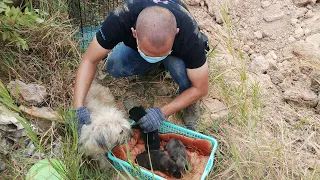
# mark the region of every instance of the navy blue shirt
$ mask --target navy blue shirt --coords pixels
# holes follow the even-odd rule
[[[105,49],[112,49],[120,42],[121,42],[135,50],[137,50],[136,40],[132,34],[131,27],[135,27],[136,21],[140,12],[145,8],[152,6],[161,6],[171,11],[175,16],[179,32],[176,36],[174,42],[171,55],[181,58],[184,61],[187,68],[192,69],[200,67],[205,63],[206,59],[205,45],[202,39],[199,27],[197,23],[184,4],[178,0],[127,0],[113,11],[109,13],[106,19],[102,24],[101,28],[96,35],[98,43]]]

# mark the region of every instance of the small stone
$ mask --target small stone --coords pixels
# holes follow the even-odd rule
[[[291,24],[295,26],[297,23],[298,25],[299,20],[297,18],[293,18],[290,20]]]
[[[309,35],[311,32],[311,30],[307,28],[305,29],[304,30],[304,35]]]
[[[31,157],[32,156],[34,151],[35,151],[35,147],[33,143],[31,142],[30,142],[23,154],[27,157]]]
[[[284,12],[281,11],[277,13],[269,13],[264,15],[263,19],[267,22],[271,22],[276,21],[281,19],[285,16]]]
[[[267,59],[266,57],[266,59],[269,63],[269,70],[273,70],[274,71],[278,70],[277,61],[273,59]]]
[[[304,35],[304,31],[301,27],[297,27],[299,28],[296,28],[294,33],[295,35],[294,36],[295,38],[299,38],[303,36]]]
[[[45,154],[43,153],[39,153],[41,152],[37,151],[33,154],[33,158],[40,159],[38,158],[44,159],[45,158]]]
[[[314,8],[309,4],[305,7],[310,10]]]
[[[306,12],[307,14],[308,9],[303,7],[298,9],[295,11],[294,17],[296,18],[300,18],[303,17]]]
[[[224,103],[217,99],[207,98],[209,99],[205,99],[203,102],[205,106],[211,113],[211,119],[213,120],[224,119],[228,117],[229,112],[227,107]]]
[[[0,172],[4,171],[6,168],[5,163],[0,160]]]
[[[268,89],[272,89],[274,86],[274,85],[271,80],[270,76],[267,74],[258,74],[258,76],[256,78],[256,82],[260,82],[259,83],[261,87],[261,89],[265,89],[264,90]]]
[[[19,130],[24,128],[22,124],[14,117],[14,114],[7,113],[4,109],[4,107],[0,105],[0,127],[1,125],[0,129],[3,128],[5,128],[1,130],[7,129],[5,127],[11,127],[11,128],[7,130],[11,130],[9,131],[13,130],[14,131]],[[1,126],[2,125],[4,126]]]
[[[289,43],[292,43],[296,41],[296,39],[292,36],[291,35],[288,39]]]
[[[160,84],[156,84],[152,87],[155,88],[157,96],[169,96],[171,93],[170,87],[168,85]]]
[[[269,1],[262,1],[261,3],[261,7],[265,9],[266,8],[270,6],[271,4],[271,2]]]
[[[283,74],[278,71],[276,71],[269,74],[270,75],[271,81],[273,84],[277,85],[283,82],[284,78],[285,78]]]
[[[254,32],[255,37],[258,39],[262,39],[263,37],[261,32],[259,31],[255,31],[257,32]]]
[[[316,107],[316,106],[318,102],[318,96],[312,91],[308,89],[298,88],[293,88],[293,87],[286,90],[285,90],[283,98],[288,101],[293,102],[298,105],[302,106],[313,107],[311,108]]]
[[[40,108],[32,106],[30,107],[26,107],[22,105],[18,107],[20,110],[26,113],[31,117],[40,118],[40,119],[53,120],[58,120],[59,118],[58,112],[52,110],[51,108],[47,107],[42,107]]]
[[[318,94],[320,93],[320,71],[315,71],[315,70],[310,74],[311,80],[311,84],[310,86],[312,91],[313,91]]]
[[[303,41],[299,41],[295,43],[292,48],[292,54],[300,58],[307,58],[311,61],[315,61],[316,64],[320,58],[320,51],[314,47],[314,45],[310,43]]]
[[[201,1],[200,4],[201,7],[204,7],[205,3],[204,1]]]
[[[262,36],[263,38],[268,37],[270,37],[271,36],[269,32],[265,30],[262,31]]]
[[[315,34],[311,35],[306,38],[306,42],[307,42],[313,45],[316,49],[319,48],[320,42],[320,33]]]
[[[265,57],[267,59],[272,59],[277,60],[278,57],[277,56],[273,50],[269,52]]]
[[[315,112],[318,114],[320,114],[320,101],[319,101],[317,106],[315,108]],[[318,161],[318,164],[320,164],[320,161]],[[320,97],[319,96],[319,98],[320,98]]]
[[[61,140],[57,141],[53,144],[55,144],[53,150],[53,154],[56,156],[60,154],[62,146]]]
[[[312,67],[307,66],[309,65],[303,65],[305,66],[300,66],[299,68],[300,72],[308,76],[310,75],[313,70]]]
[[[249,45],[245,45],[242,47],[243,51],[248,52],[249,52],[251,48],[250,47]]]
[[[269,69],[269,63],[265,58],[264,56],[260,55],[256,56],[258,57],[253,57],[253,59],[251,63],[250,62],[250,67],[253,71],[257,72],[264,73]]]
[[[307,5],[311,4],[312,5],[316,3],[316,0],[293,0],[294,4],[299,7],[307,6]]]
[[[211,120],[215,121],[220,119],[219,115],[215,114],[211,114],[210,116]]]
[[[222,24],[223,23],[223,19],[220,7],[219,1],[215,1],[208,3],[207,1],[208,11],[209,15],[214,17],[216,22],[219,24]]]
[[[29,105],[34,105],[39,104],[43,102],[47,95],[46,88],[43,86],[36,84],[25,84],[24,82],[17,80],[16,81],[12,81],[7,85],[8,89],[12,95],[16,98],[20,100],[21,99],[27,103]],[[18,96],[18,97],[15,96],[19,95]]]
[[[200,1],[201,0],[186,0],[186,4],[190,5],[191,6],[195,6],[199,5]]]
[[[314,16],[314,12],[313,14],[312,10],[308,10],[308,12],[303,16],[308,19],[308,18],[312,18]]]
[[[144,95],[145,93],[145,89],[144,85],[138,83],[133,85],[131,86],[133,87],[131,87],[134,92],[139,95]]]
[[[251,41],[249,41],[245,43],[251,47],[249,48],[254,48],[255,44]]]

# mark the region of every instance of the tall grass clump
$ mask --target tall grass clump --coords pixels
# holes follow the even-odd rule
[[[73,95],[72,93],[73,81],[76,69],[81,56],[78,46],[78,42],[74,37],[76,30],[71,24],[66,11],[57,7],[66,7],[61,4],[68,2],[62,0],[54,1],[47,1],[47,7],[44,1],[31,1],[22,7],[10,7],[6,4],[11,1],[7,1],[1,2],[4,6],[5,13],[0,14],[1,18],[0,31],[5,38],[0,38],[0,69],[1,79],[6,83],[12,80],[18,79],[26,83],[34,82],[45,86],[49,94],[46,104],[54,108],[60,106],[67,107],[70,103]],[[37,4],[44,9],[38,9],[32,5]],[[46,12],[50,6],[51,10],[50,13]]]
[[[77,123],[75,123],[73,110],[65,110],[59,109],[59,113],[64,123],[53,126],[43,133],[36,133],[30,120],[26,118],[16,105],[14,100],[6,89],[2,82],[0,80],[0,113],[4,112],[13,116],[22,124],[27,133],[27,137],[23,139],[21,143],[17,143],[15,146],[20,146],[18,149],[14,147],[11,149],[10,156],[6,160],[7,169],[4,173],[0,174],[1,179],[24,179],[28,177],[28,172],[32,165],[42,159],[47,159],[51,165],[59,174],[64,180],[91,179],[103,179],[110,178],[119,173],[120,178],[124,180],[128,177],[133,180],[133,176],[121,164],[121,167],[125,170],[124,174],[121,173],[114,167],[108,170],[99,168],[97,162],[94,160],[84,158],[78,149],[78,145]],[[41,155],[36,155],[28,156],[24,155],[24,151],[30,150],[24,144],[25,141],[31,141],[35,147],[35,151]],[[130,163],[132,166],[135,173],[141,175],[141,171],[134,163]],[[131,157],[128,151],[129,162],[134,162]],[[62,164],[56,163],[57,159]]]
[[[213,98],[219,98],[228,105],[229,114],[229,118],[212,121],[203,125],[205,133],[215,136],[219,143],[219,148],[216,154],[214,171],[210,175],[210,179],[315,179],[319,178],[319,167],[316,163],[312,167],[307,169],[299,164],[297,157],[310,154],[301,151],[301,149],[292,146],[298,136],[290,137],[293,133],[291,129],[287,124],[283,118],[289,114],[293,114],[297,115],[298,113],[282,104],[274,104],[276,110],[264,105],[270,97],[265,97],[265,89],[264,84],[260,84],[259,80],[260,74],[253,74],[248,68],[249,58],[241,50],[241,39],[237,35],[237,25],[232,17],[236,17],[233,8],[232,1],[224,1],[221,5],[220,9],[222,18],[224,23],[221,28],[224,32],[215,34],[221,39],[221,47],[214,55],[210,64],[210,93]],[[317,122],[311,117],[302,117],[296,127],[306,126],[319,127]],[[315,134],[310,134],[303,145],[308,143],[313,145],[317,144],[311,140]],[[219,56],[224,57],[222,64],[217,60]],[[305,60],[303,64],[309,64]]]
[[[264,150],[269,149],[261,147],[261,142],[257,142],[260,134],[256,134],[257,127],[261,121],[263,103],[261,97],[261,91],[259,82],[253,81],[252,75],[249,71],[247,65],[249,61],[248,57],[242,52],[239,40],[236,34],[237,30],[232,18],[232,1],[225,1],[219,5],[222,19],[223,19],[222,32],[217,32],[217,36],[221,40],[220,47],[211,58],[213,59],[210,64],[210,94],[214,94],[214,98],[218,97],[228,106],[229,116],[225,119],[221,119],[205,124],[205,133],[215,136],[219,142],[219,148],[216,154],[215,165],[213,172],[210,175],[209,179],[259,179],[264,177],[264,172],[268,167],[264,166],[265,161],[260,158],[267,157],[272,157]],[[225,57],[225,62],[220,63],[213,60],[219,57]]]

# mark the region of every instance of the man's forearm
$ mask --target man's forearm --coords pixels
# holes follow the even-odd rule
[[[81,62],[79,67],[77,71],[75,84],[74,95],[74,108],[78,108],[85,105],[84,104],[85,98],[87,94],[93,80],[96,70],[96,64],[93,64],[92,62],[83,59]]]
[[[168,104],[160,108],[165,117],[167,117],[178,111],[183,109],[194,103],[202,97],[206,95],[206,92],[204,92],[194,87],[190,87],[192,88],[187,89],[172,101]]]

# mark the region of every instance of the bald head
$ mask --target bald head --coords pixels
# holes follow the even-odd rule
[[[138,17],[136,24],[136,29],[137,37],[139,40],[139,42],[143,42],[147,41],[148,43],[149,44],[156,48],[159,48],[168,44],[173,44],[174,38],[177,33],[177,27],[176,20],[174,16],[169,10],[162,7],[157,6],[154,6],[146,8],[145,9],[141,11]]]

